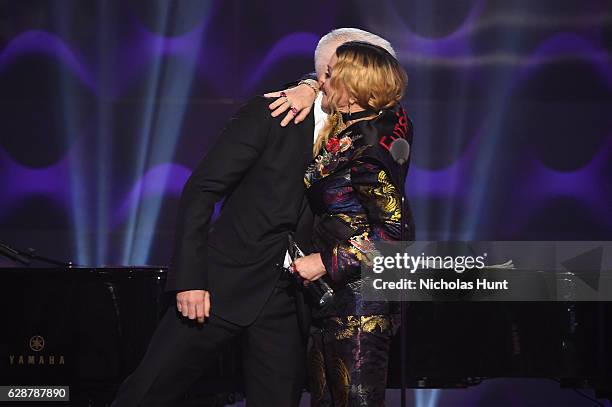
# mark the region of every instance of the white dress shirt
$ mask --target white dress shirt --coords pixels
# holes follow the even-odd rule
[[[314,124],[313,141],[313,145],[317,138],[318,134],[323,127],[328,116],[322,109],[321,104],[322,98],[322,94],[323,93],[319,92],[313,106],[314,112]],[[283,266],[286,268],[290,267],[291,263],[291,258],[287,250],[285,257]]]

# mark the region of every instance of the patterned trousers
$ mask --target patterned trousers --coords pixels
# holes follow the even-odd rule
[[[352,316],[328,317],[320,321],[321,328],[314,328],[311,337],[311,345],[308,353],[311,400],[311,407],[384,406],[389,352],[392,337],[397,330],[400,320],[399,315],[369,315],[367,316]]]

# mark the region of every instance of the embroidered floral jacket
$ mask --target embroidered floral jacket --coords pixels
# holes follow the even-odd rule
[[[325,147],[309,167],[304,178],[310,203],[318,220],[315,225],[313,243],[320,253],[327,272],[325,278],[335,290],[335,298],[330,307],[319,315],[364,315],[385,314],[392,311],[386,302],[364,302],[361,298],[360,288],[363,283],[361,276],[361,263],[375,241],[401,240],[401,196],[403,189],[400,183],[407,170],[408,165],[401,166],[394,162],[390,153],[391,143],[397,138],[402,137],[412,144],[412,125],[400,105],[394,109],[385,111],[374,119],[354,123],[334,138],[330,138]],[[413,239],[412,217],[408,211],[408,238]]]

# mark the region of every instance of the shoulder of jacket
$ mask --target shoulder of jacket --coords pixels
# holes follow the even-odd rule
[[[267,98],[261,95],[256,95],[246,100],[242,105],[242,106],[254,111],[262,111],[269,110],[268,105],[274,100],[271,98]]]

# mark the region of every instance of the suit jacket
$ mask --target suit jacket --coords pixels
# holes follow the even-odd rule
[[[300,214],[304,212],[304,192],[303,175],[312,157],[311,151],[314,121],[312,112],[303,123],[282,128],[280,124],[281,117],[272,119],[268,106],[270,100],[260,96],[249,100],[229,122],[214,145],[198,165],[186,183],[180,199],[173,254],[166,287],[166,291],[180,291],[194,289],[207,289],[211,295],[211,313],[239,325],[247,325],[254,321],[271,293],[280,275],[279,269],[274,265],[281,265],[287,248],[287,234],[295,232]],[[211,224],[215,203],[224,199],[219,217]]]

